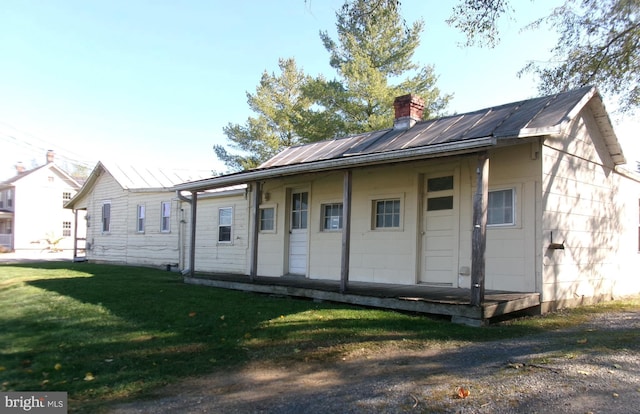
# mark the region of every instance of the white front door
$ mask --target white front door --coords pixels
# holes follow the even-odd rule
[[[308,192],[292,192],[291,196],[290,219],[289,252],[289,274],[302,275],[306,275],[307,264],[308,242]]]
[[[441,174],[429,177],[425,180],[425,193],[423,206],[422,241],[422,256],[421,283],[445,286],[457,286],[459,243],[458,237],[459,231],[459,218],[457,180],[455,174]]]

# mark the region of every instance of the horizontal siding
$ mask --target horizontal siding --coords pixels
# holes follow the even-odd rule
[[[612,161],[601,145],[602,138],[595,134],[591,116],[583,113],[571,126],[575,139],[549,139],[544,146],[543,205],[543,219],[542,232],[544,253],[543,262],[543,301],[560,301],[599,295],[611,296],[618,292],[632,293],[636,278],[632,273],[637,273],[638,259],[638,200],[640,196],[640,184],[614,172]],[[564,243],[564,250],[546,250],[553,236],[553,243]],[[630,289],[621,288],[625,285]]]
[[[211,199],[203,199],[198,202],[198,209],[195,259],[197,271],[221,273],[248,274],[249,224],[249,218],[248,203],[244,196],[234,196]],[[232,237],[231,243],[218,242],[218,216],[219,208],[233,208]]]

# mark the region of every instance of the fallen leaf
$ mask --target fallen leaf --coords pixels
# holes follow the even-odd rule
[[[589,341],[585,338],[581,339],[580,339],[576,341],[576,343],[581,344],[585,344]]]
[[[225,319],[225,315],[221,315],[223,316],[220,316],[220,320],[224,320]]]
[[[617,364],[613,364],[613,368],[620,369],[621,367],[621,365]]]
[[[590,374],[587,371],[581,370],[576,371],[580,374],[587,376]]]
[[[187,315],[190,317],[192,317],[196,316],[196,312],[191,312]]]
[[[95,379],[94,375],[90,372],[88,372],[85,374],[84,381],[93,381]]]
[[[464,387],[458,387],[456,390],[456,391],[458,398],[462,399],[466,398],[470,395],[470,391],[468,388]]]
[[[7,369],[3,366],[0,366],[0,372],[4,371]]]
[[[59,363],[57,363],[54,365],[54,369],[57,371],[59,371],[62,367],[63,366]]]
[[[251,338],[251,334],[250,333],[246,333],[244,336],[245,339],[247,339]]]
[[[619,396],[619,394],[614,392],[612,395],[614,398],[618,398]]]
[[[508,366],[509,368],[518,369],[522,368],[525,365],[521,363],[509,363]]]

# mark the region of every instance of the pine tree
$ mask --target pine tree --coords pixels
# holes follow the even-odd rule
[[[251,110],[255,112],[258,116],[248,118],[244,125],[230,123],[222,129],[233,149],[240,150],[241,154],[229,153],[223,145],[215,145],[214,150],[219,159],[233,170],[244,170],[254,168],[286,147],[302,143],[302,138],[296,131],[297,127],[302,121],[302,113],[309,108],[311,104],[310,100],[303,95],[302,88],[307,83],[309,78],[298,68],[294,59],[279,59],[280,74],[264,72],[254,94],[247,93],[247,101]]]
[[[395,97],[409,93],[420,95],[425,101],[425,118],[440,114],[451,96],[443,96],[435,85],[437,79],[432,66],[422,66],[412,61],[413,55],[420,42],[420,36],[424,25],[422,21],[416,21],[409,28],[400,15],[399,6],[395,1],[372,2],[365,0],[348,0],[336,15],[337,41],[332,39],[327,32],[321,32],[320,37],[330,56],[330,65],[337,70],[338,78],[330,81],[320,76],[309,83],[305,91],[320,108],[307,111],[308,117],[317,128],[306,136],[311,140],[352,133],[388,128],[393,124],[393,101]],[[315,131],[320,132],[320,136],[312,135]]]

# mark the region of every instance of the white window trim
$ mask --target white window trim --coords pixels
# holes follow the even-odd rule
[[[518,186],[506,186],[502,187],[491,187],[488,191],[489,193],[494,192],[510,190],[512,191],[512,195],[513,201],[512,209],[513,223],[507,223],[489,224],[487,218],[487,228],[513,228],[518,227],[519,218],[517,213],[518,211]],[[488,204],[487,207],[488,210]]]
[[[392,193],[390,194],[378,194],[369,196],[370,212],[370,231],[377,232],[400,232],[404,231],[404,219],[405,197],[405,193]],[[399,227],[376,227],[376,201],[395,200],[400,200],[400,208]]]
[[[264,230],[260,229],[261,221],[258,225],[259,229],[259,233],[270,234],[276,234],[277,232],[277,215],[278,211],[277,208],[277,204],[263,204],[259,206],[260,211],[261,210],[266,209],[270,209],[270,208],[274,210],[273,225],[273,230]],[[261,220],[261,213],[259,216],[259,220]]]
[[[136,208],[136,232],[140,234],[141,234],[145,233],[146,221],[146,208],[145,204],[138,204]],[[142,230],[140,227],[140,219],[142,219]],[[140,215],[141,210],[142,212],[142,218]]]
[[[233,221],[234,223],[234,210],[233,206],[227,206],[225,207],[219,207],[217,211],[218,211],[217,220],[218,221],[217,226],[217,244],[226,245],[233,244],[234,236]],[[230,241],[220,241],[220,229],[222,226],[220,223],[220,212],[223,210],[231,210],[231,222],[228,226],[230,229]],[[227,225],[223,225],[226,227]]]
[[[169,201],[163,201],[162,203],[161,201],[160,223],[160,232],[163,233],[170,233],[171,231],[171,223],[172,203]],[[168,216],[164,216],[164,207],[165,205],[169,205],[169,214]],[[167,228],[163,228],[164,220],[165,217],[169,218],[168,219],[167,224]]]

